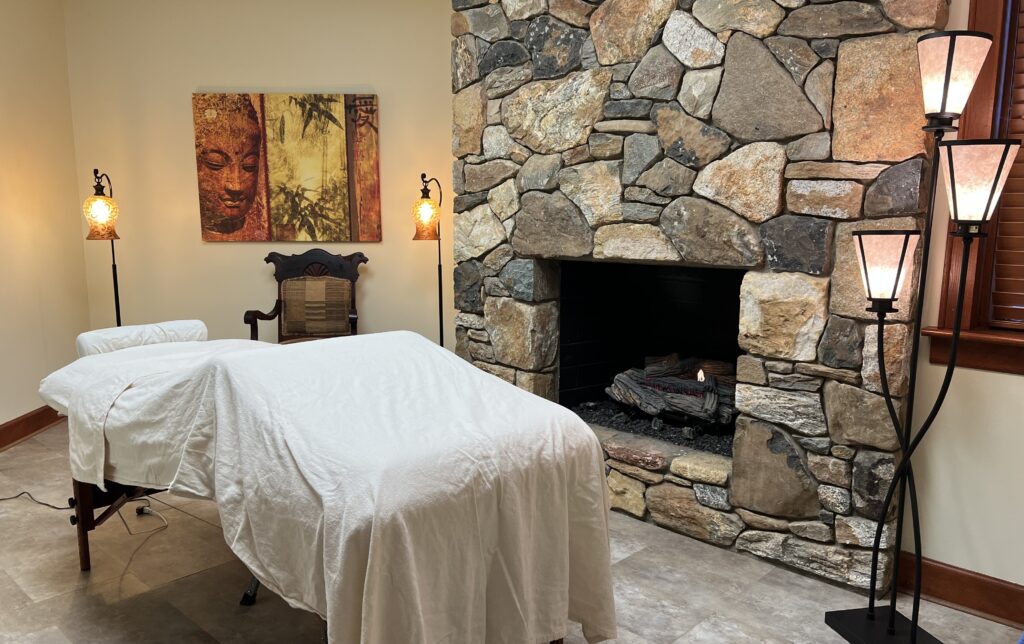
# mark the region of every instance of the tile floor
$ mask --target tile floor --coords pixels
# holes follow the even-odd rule
[[[132,536],[116,517],[92,534],[93,571],[85,575],[78,571],[76,540],[67,513],[46,509],[22,499],[0,503],[0,642],[39,643],[96,642],[319,642],[323,628],[318,617],[292,608],[264,589],[256,605],[248,608],[237,605],[249,575],[224,544],[215,508],[210,503],[183,499],[164,493],[151,504],[168,522],[168,528],[149,534],[137,534],[163,524],[157,516],[138,516],[130,509],[123,513]],[[840,641],[821,621],[826,610],[862,606],[864,598],[854,593],[750,557],[730,552],[613,513],[611,524],[620,642],[627,644],[674,644],[772,642],[822,643]],[[0,454],[0,498],[27,488],[40,499],[62,506],[69,495],[66,425],[61,424]],[[1020,634],[1014,629],[934,604],[924,604],[921,624],[948,644],[1016,643]],[[572,644],[584,642],[577,627],[565,641]]]

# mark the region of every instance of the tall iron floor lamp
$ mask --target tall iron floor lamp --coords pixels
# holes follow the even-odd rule
[[[94,169],[94,194],[88,197],[83,204],[83,212],[90,228],[86,240],[109,240],[111,248],[111,259],[116,325],[121,327],[121,314],[119,296],[119,288],[114,241],[119,238],[115,228],[119,212],[118,204],[113,198],[112,182],[107,174]],[[110,197],[106,196],[103,183],[104,179],[110,192]]]
[[[923,230],[863,230],[854,232],[866,296],[870,304],[867,310],[876,314],[878,322],[877,360],[883,394],[902,454],[885,495],[873,543],[868,607],[827,612],[824,621],[849,642],[866,644],[889,643],[933,644],[941,641],[918,626],[922,575],[921,529],[911,458],[934,422],[948,392],[956,365],[971,249],[975,239],[985,236],[986,225],[996,211],[997,203],[1021,143],[1010,139],[942,141],[944,133],[957,131],[952,122],[959,118],[991,45],[991,36],[979,32],[953,31],[928,34],[917,40],[927,124],[923,129],[935,135],[929,184],[930,198]],[[945,375],[932,407],[916,432],[912,429],[922,315],[915,317],[905,417],[901,422],[891,394],[885,366],[884,337],[886,315],[893,313],[909,276],[918,244],[922,246],[920,276],[917,291],[919,310],[924,305],[931,230],[935,204],[937,180],[941,169],[954,228],[952,236],[960,238],[963,246],[950,350]],[[877,584],[882,535],[898,488],[894,546],[897,553],[902,539],[905,499],[909,500],[915,551],[914,587],[911,619],[897,612],[895,587],[900,561],[896,555],[888,607],[876,608]]]
[[[420,198],[414,202],[412,209],[415,225],[415,232],[413,240],[437,241],[437,268],[438,302],[439,344],[444,347],[443,294],[441,243],[440,226],[440,209],[443,202],[443,193],[440,182],[435,178],[427,178],[426,173],[422,173],[420,178],[422,186]],[[432,198],[429,185],[432,181],[437,185],[439,200],[435,202]]]

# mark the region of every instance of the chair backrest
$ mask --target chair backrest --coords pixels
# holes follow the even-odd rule
[[[359,277],[358,266],[369,261],[361,251],[345,256],[331,254],[321,249],[312,249],[301,254],[286,256],[276,252],[269,253],[264,261],[274,264],[280,310],[278,321],[279,342],[348,335],[355,333],[354,324],[356,313],[355,284]]]

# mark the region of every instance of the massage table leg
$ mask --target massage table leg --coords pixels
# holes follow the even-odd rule
[[[80,564],[80,570],[89,571],[91,567],[90,553],[88,532],[94,528],[93,500],[92,496],[93,486],[73,480],[73,498],[69,499],[69,504],[75,509],[75,515],[70,520],[71,524],[76,526]]]
[[[256,577],[252,576],[250,583],[247,589],[240,600],[240,605],[247,606],[252,606],[256,601],[257,594],[260,587],[260,583]]]

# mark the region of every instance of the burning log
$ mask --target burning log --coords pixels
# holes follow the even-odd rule
[[[616,376],[605,392],[613,399],[623,404],[635,407],[652,416],[659,416],[667,412],[685,415],[704,422],[723,424],[730,423],[735,413],[735,388],[734,367],[725,362],[695,359],[681,360],[675,354],[662,358],[648,359],[645,369],[630,369]]]

